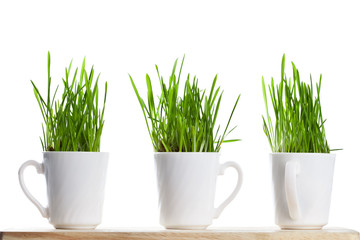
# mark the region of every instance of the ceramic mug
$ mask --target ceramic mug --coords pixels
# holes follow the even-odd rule
[[[275,204],[275,222],[283,229],[320,229],[328,223],[328,219],[330,206],[333,177],[335,158],[335,154],[319,153],[272,153],[270,156],[272,167],[272,177],[274,190]]]
[[[22,165],[19,170],[19,179],[20,185],[25,194],[28,198],[39,210],[43,217],[47,218],[52,225],[56,228],[73,229],[92,229],[101,223],[103,202],[104,200],[104,191],[109,154],[104,152],[43,152],[43,163],[39,163],[33,160],[29,160]],[[29,192],[24,182],[23,173],[28,166],[34,166],[39,174],[45,174],[47,186],[48,207],[43,207]]]
[[[204,229],[211,224],[213,219],[218,217],[224,209],[235,197],[239,192],[242,182],[242,171],[238,164],[234,162],[219,163],[220,153],[203,153],[190,152],[186,153],[154,153],[156,167],[159,197],[160,219],[160,224],[168,229]],[[237,172],[238,176],[236,187],[232,193],[218,208],[214,208],[214,201],[217,176],[223,175],[225,170],[230,167],[234,168]]]

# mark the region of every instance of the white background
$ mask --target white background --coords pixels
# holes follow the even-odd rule
[[[127,74],[131,73],[141,93],[145,97],[145,74],[149,73],[153,80],[153,85],[157,86],[154,64],[158,64],[163,77],[168,78],[174,60],[186,54],[184,73],[197,74],[201,88],[209,88],[215,74],[219,74],[218,82],[224,91],[220,122],[224,125],[238,93],[242,95],[232,123],[239,126],[232,136],[242,138],[242,142],[228,144],[222,148],[222,161],[233,160],[240,164],[245,174],[243,186],[239,194],[212,226],[241,227],[274,226],[271,181],[268,156],[270,148],[262,129],[261,116],[264,112],[261,84],[262,75],[269,82],[272,75],[278,82],[282,54],[286,52],[288,76],[290,73],[290,61],[294,61],[299,69],[302,80],[309,81],[310,72],[315,80],[323,73],[322,100],[324,118],[329,119],[326,123],[327,136],[330,147],[345,149],[337,153],[329,226],[345,227],[360,230],[360,196],[359,121],[360,17],[360,6],[358,1],[193,1],[62,1],[0,1],[0,175],[0,228],[51,227],[21,191],[17,176],[18,169],[23,162],[30,159],[42,161],[42,151],[39,139],[41,132],[41,117],[29,79],[33,79],[43,93],[46,88],[46,58],[48,49],[52,56],[51,70],[54,83],[61,84],[65,66],[74,58],[74,66],[80,66],[82,59],[86,55],[88,69],[94,63],[96,73],[101,72],[101,89],[106,80],[109,86],[106,119],[101,148],[111,153],[108,175],[102,227],[158,227],[157,193],[151,145],[142,114]],[[26,180],[30,190],[46,205],[46,199],[44,177],[36,175],[34,168],[26,171]],[[229,170],[224,177],[219,177],[216,203],[221,202],[231,191],[235,183],[235,173]]]

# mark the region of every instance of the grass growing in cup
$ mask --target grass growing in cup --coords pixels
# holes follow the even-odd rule
[[[78,75],[78,67],[71,78],[70,73],[72,65],[72,60],[67,68],[65,68],[65,79],[63,78],[63,84],[64,90],[60,100],[55,100],[59,85],[51,96],[51,84],[52,80],[50,74],[50,53],[48,53],[48,74],[47,97],[43,98],[38,89],[33,81],[31,81],[36,99],[40,108],[44,122],[42,126],[43,134],[43,138],[40,138],[43,150],[46,151],[81,151],[100,152],[100,140],[104,124],[104,115],[107,92],[107,81],[105,84],[105,92],[102,110],[99,105],[99,93],[98,82],[100,74],[95,79],[94,74],[94,68],[92,67],[89,74],[85,69],[85,57],[80,71],[80,79],[78,82],[76,79]]]
[[[107,82],[105,86],[104,103],[102,109],[99,105],[99,89],[98,85],[99,75],[95,78],[93,67],[89,73],[85,70],[85,58],[79,74],[77,67],[74,74],[70,77],[72,62],[65,70],[65,76],[62,80],[63,84],[63,92],[60,99],[56,101],[56,97],[59,87],[51,94],[51,87],[52,79],[50,75],[50,53],[48,53],[48,63],[47,96],[43,97],[33,81],[31,81],[36,99],[43,117],[44,122],[42,126],[43,136],[40,140],[43,148],[43,162],[39,163],[33,160],[26,161],[19,169],[19,180],[21,188],[27,197],[39,210],[42,216],[47,219],[55,228],[74,229],[92,229],[101,223],[106,176],[109,154],[105,152],[100,152],[100,139],[104,124],[104,114],[107,91]],[[39,174],[45,174],[48,197],[48,207],[43,207],[31,194],[24,183],[23,172],[29,166],[34,166]]]
[[[185,82],[184,92],[181,98],[179,91],[180,77],[184,61],[183,57],[178,76],[176,76],[175,72],[177,65],[177,60],[175,61],[169,81],[168,87],[159,72],[157,65],[155,64],[161,89],[161,94],[157,105],[155,103],[151,80],[148,74],[146,75],[147,93],[147,104],[140,96],[136,86],[131,76],[129,75],[132,85],[142,110],[150,137],[154,148],[156,152],[219,152],[221,147],[222,143],[239,141],[239,139],[226,140],[225,138],[236,128],[236,126],[229,130],[230,122],[239,100],[240,94],[237,98],[225,128],[222,134],[220,132],[220,125],[216,127],[216,122],[219,110],[223,92],[220,92],[220,87],[216,87],[217,75],[215,77],[211,85],[210,93],[206,96],[206,91],[198,88],[198,80],[195,76],[191,79],[189,73]]]
[[[321,229],[328,222],[335,157],[327,142],[325,131],[325,121],[322,114],[320,95],[322,75],[314,88],[311,76],[309,85],[300,80],[300,74],[294,63],[292,63],[293,79],[287,78],[285,71],[285,54],[282,59],[281,70],[281,79],[279,84],[275,85],[273,78],[268,88],[275,117],[275,125],[270,116],[264,78],[262,80],[262,88],[266,111],[266,115],[263,119],[263,129],[268,139],[272,152],[270,156],[272,167],[272,178],[275,201],[275,222],[281,229]]]
[[[169,229],[204,229],[211,224],[213,219],[218,217],[224,209],[235,197],[239,191],[242,183],[242,174],[240,166],[234,162],[219,163],[219,153],[222,143],[239,141],[239,139],[225,139],[236,127],[229,129],[230,122],[237,106],[240,96],[238,96],[223,132],[220,132],[220,126],[215,126],[218,115],[223,92],[216,86],[217,76],[213,80],[209,94],[204,90],[199,89],[197,77],[190,78],[190,74],[187,75],[184,87],[183,94],[179,94],[180,78],[184,61],[183,57],[178,75],[176,75],[177,59],[174,64],[168,85],[166,85],[156,66],[161,92],[157,106],[155,103],[152,85],[149,75],[146,75],[147,95],[147,103],[141,98],[133,80],[130,75],[130,79],[143,113],[149,134],[155,151],[154,155],[158,181],[160,216],[160,224]],[[236,187],[232,193],[218,208],[214,208],[215,189],[217,176],[223,174],[228,167],[232,167],[237,171],[238,177]]]

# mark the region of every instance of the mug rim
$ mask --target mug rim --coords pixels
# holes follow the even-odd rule
[[[269,155],[317,155],[317,156],[321,155],[332,156],[336,156],[336,154],[334,153],[319,153],[303,152],[271,152],[273,153],[269,153]]]
[[[109,152],[94,152],[72,151],[44,151],[43,150],[42,155],[56,155],[54,154],[63,155],[72,155],[70,154],[77,155],[101,155],[106,154],[104,155],[109,155]]]
[[[189,154],[198,155],[222,155],[218,152],[154,152],[154,155],[167,155],[165,154],[172,155],[191,155]]]

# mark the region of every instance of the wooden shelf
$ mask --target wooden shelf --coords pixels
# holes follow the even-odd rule
[[[269,228],[260,228],[246,229],[240,228],[218,229],[212,229],[200,231],[184,231],[170,230],[148,229],[117,229],[77,230],[53,230],[45,229],[19,230],[13,229],[0,232],[0,240],[13,240],[17,239],[36,240],[43,240],[47,239],[60,240],[67,239],[71,240],[75,239],[98,240],[118,239],[123,240],[156,240],[160,239],[173,240],[191,240],[195,239],[208,240],[215,240],[219,239],[224,240],[307,240],[360,240],[359,233],[353,230],[338,228],[330,228],[322,230],[307,230],[285,231]]]

